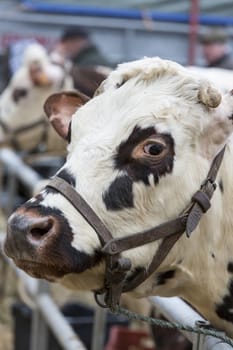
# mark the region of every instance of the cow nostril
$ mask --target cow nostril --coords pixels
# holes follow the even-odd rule
[[[32,225],[31,226],[29,230],[29,235],[33,240],[37,240],[38,241],[44,238],[51,230],[53,226],[54,222],[51,218],[45,218],[42,220],[40,220]]]
[[[52,225],[48,225],[47,228],[35,228],[30,231],[31,236],[33,236],[33,238],[37,238],[40,239],[40,238],[48,233],[52,227]]]

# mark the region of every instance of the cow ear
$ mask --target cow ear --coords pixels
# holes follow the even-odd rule
[[[56,131],[62,138],[67,139],[69,132],[69,126],[72,116],[76,111],[80,107],[89,101],[89,97],[77,91],[69,91],[65,92],[56,93],[50,96],[46,101],[44,105],[44,110],[50,121]]]

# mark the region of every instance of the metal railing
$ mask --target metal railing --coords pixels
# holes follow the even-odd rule
[[[196,326],[209,327],[209,323],[199,314],[194,310],[186,303],[181,299],[177,297],[171,297],[167,298],[161,297],[151,297],[150,300],[155,306],[157,311],[167,318],[171,322],[175,322],[180,324],[184,324],[192,327]],[[189,332],[182,332],[185,336],[188,339],[192,342],[193,346],[192,350],[232,350],[232,347],[221,340],[212,336],[207,336],[193,333]],[[219,334],[223,335],[223,332],[219,332]]]
[[[18,277],[22,281],[29,296],[35,305],[32,315],[32,329],[30,341],[30,350],[47,350],[48,340],[48,327],[50,328],[58,342],[64,350],[86,350],[86,348],[53,301],[49,294],[49,284],[44,281],[34,279],[27,275],[22,271],[16,268],[16,267],[2,252],[2,254],[7,261],[16,272]],[[8,197],[5,202],[6,212],[10,214],[14,206],[14,199],[17,191],[16,180],[20,180],[23,185],[27,187],[29,193],[33,193],[33,189],[38,182],[43,178],[30,167],[26,165],[19,155],[10,149],[4,148],[0,150],[0,170],[7,176],[6,190],[8,194]],[[0,234],[0,244],[2,245],[5,234]]]
[[[23,283],[25,290],[35,305],[32,316],[32,329],[30,339],[30,350],[47,350],[48,342],[48,327],[50,328],[59,344],[64,350],[86,350],[86,348],[81,341],[78,336],[69,324],[49,294],[49,286],[47,282],[32,278],[18,268],[1,252],[4,258],[12,268],[13,268],[17,275]],[[4,233],[0,233],[0,243],[2,247],[4,239]]]
[[[33,322],[30,346],[30,350],[47,350],[48,327],[51,329],[62,348],[66,350],[85,350],[84,346],[65,318],[61,313],[49,294],[48,283],[37,280],[30,277],[22,271],[17,268],[10,260],[5,257],[24,284],[26,289],[36,306],[33,312]],[[200,325],[205,326],[207,321],[187,304],[179,298],[175,297],[170,298],[153,297],[149,298],[156,307],[156,309],[170,321],[191,326]],[[24,184],[28,186],[29,190],[32,191],[37,181],[42,179],[35,171],[25,164],[19,156],[11,150],[7,149],[0,149],[0,170],[4,169],[9,177],[20,179]],[[200,335],[193,333],[184,332],[184,334],[193,344],[192,350],[229,350],[233,348],[216,337]],[[95,315],[92,342],[92,350],[103,350],[104,345],[103,332],[106,320],[106,310],[97,307]],[[0,235],[0,244],[1,246],[5,236],[2,232]],[[6,184],[11,185],[14,181],[10,180]],[[14,196],[14,191],[11,191],[10,197]]]

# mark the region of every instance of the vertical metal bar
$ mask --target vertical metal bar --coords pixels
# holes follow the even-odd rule
[[[103,350],[104,348],[105,335],[106,323],[107,313],[106,309],[100,308],[99,305],[96,309],[94,319],[94,324],[92,336],[92,343],[91,350]]]
[[[215,338],[213,342],[213,340],[212,337],[202,334],[197,334],[198,342],[197,347],[192,349],[195,350],[208,350],[210,349],[214,350],[214,347],[216,350],[219,349],[220,347],[224,348],[224,342]],[[203,321],[199,320],[201,321],[196,321],[195,324],[198,327],[206,329],[214,329],[208,321]],[[218,334],[222,336],[226,334],[223,332],[217,332],[216,330],[216,334]]]
[[[0,277],[1,275],[0,284],[0,298],[2,299],[6,296],[6,292],[8,280],[9,266],[9,265],[6,260],[1,257],[0,262]]]
[[[196,52],[197,36],[198,34],[199,18],[200,12],[199,4],[199,0],[191,0],[190,17],[189,25],[190,24],[189,29],[190,27],[189,34],[189,38],[188,57],[188,63],[189,65],[193,65],[195,64]]]
[[[65,318],[61,313],[51,298],[46,294],[42,294],[37,297],[35,301],[39,307],[43,316],[61,347],[65,350],[86,350],[86,348]]]
[[[37,306],[41,313],[46,323],[49,327],[53,333],[58,342],[64,350],[87,350],[75,332],[65,318],[61,313],[57,306],[47,292],[48,288],[48,283],[42,285],[38,280],[29,276],[24,272],[16,267],[11,260],[4,256],[6,260],[13,269],[24,284],[26,289],[30,296]],[[31,344],[30,350],[31,350],[35,343],[36,349],[44,350],[44,348],[40,348],[39,341],[32,340],[34,334],[31,334]],[[0,234],[0,244],[2,244],[4,240],[5,234]],[[36,333],[36,336],[41,337],[44,335],[42,334]],[[35,331],[38,332],[38,327],[34,327]],[[37,293],[39,288],[42,293]],[[40,283],[40,286],[37,285]]]
[[[198,334],[197,333],[193,334],[193,345],[192,350],[204,350],[205,348],[203,347],[204,341],[204,337],[206,337],[202,334]],[[195,322],[195,326],[202,328],[208,328],[210,327],[210,323],[207,321],[205,321],[199,320]]]
[[[14,173],[8,172],[7,183],[7,189],[8,195],[7,202],[6,215],[8,216],[13,212],[15,199],[17,188],[17,183],[16,176]]]
[[[48,327],[38,307],[36,305],[33,311],[32,320],[32,324],[30,338],[30,350],[49,350],[48,347]],[[37,290],[36,294],[38,295],[42,293],[47,293],[49,289],[48,283],[44,281],[39,281]]]
[[[195,334],[193,337],[193,339],[192,350],[199,350],[200,339],[200,335],[199,334]]]
[[[126,28],[128,29],[124,29],[122,33],[123,38],[123,42],[122,49],[123,47],[123,52],[122,56],[124,60],[127,60],[132,59],[131,54],[131,43],[133,42],[134,34],[135,36],[135,31],[134,29],[130,29]]]
[[[0,193],[3,193],[3,181],[4,169],[5,171],[4,167],[5,168],[3,163],[0,161]]]

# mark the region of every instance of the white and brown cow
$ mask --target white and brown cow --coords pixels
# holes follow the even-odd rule
[[[60,152],[64,153],[65,147],[65,143],[54,131],[47,123],[43,110],[43,105],[46,99],[51,94],[64,89],[71,89],[73,86],[73,81],[71,77],[63,67],[55,62],[52,62],[50,57],[42,45],[33,42],[25,51],[24,58],[21,66],[16,72],[3,92],[0,97],[0,145],[10,145],[20,150],[27,151],[35,149],[40,143],[44,143],[48,152]]]
[[[176,243],[156,271],[131,293],[137,297],[153,295],[168,296],[180,296],[191,304],[217,327],[233,337],[233,219],[231,206],[233,189],[233,146],[228,140],[232,132],[233,93],[222,94],[208,81],[173,62],[156,58],[146,58],[141,60],[120,65],[117,70],[112,72],[99,90],[99,94],[89,101],[81,95],[70,92],[55,94],[46,101],[45,109],[53,125],[59,134],[66,138],[69,132],[71,121],[71,134],[67,162],[56,175],[69,183],[89,204],[115,238],[129,236],[137,232],[144,231],[175,218],[186,208],[195,192],[199,189],[209,170],[212,160],[227,141],[227,146],[217,180],[218,185],[212,199],[212,205],[189,239],[184,234]],[[63,195],[49,187],[24,204],[10,217],[4,251],[20,267],[35,277],[57,280],[73,288],[93,290],[103,287],[105,272],[105,257],[101,250],[101,243],[95,231],[86,220]],[[131,268],[128,272],[127,279],[142,269],[147,269],[160,245],[160,240],[123,252],[122,256],[131,260]]]

